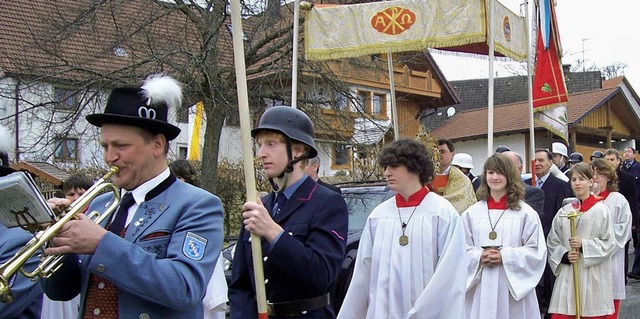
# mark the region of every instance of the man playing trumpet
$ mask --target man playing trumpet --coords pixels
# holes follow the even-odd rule
[[[42,286],[48,297],[54,300],[68,300],[81,292],[80,313],[81,318],[203,318],[201,302],[221,248],[222,240],[222,205],[217,197],[203,190],[185,183],[178,183],[167,167],[168,142],[178,136],[180,129],[167,122],[168,109],[181,105],[181,89],[179,83],[169,76],[153,75],[146,79],[141,87],[116,88],[111,92],[104,113],[87,115],[88,122],[101,128],[101,142],[107,164],[119,168],[112,180],[121,190],[119,209],[100,226],[83,214],[64,225],[45,252],[51,255],[68,254],[62,267],[48,279],[42,281]],[[89,211],[102,211],[114,200],[115,194],[111,192],[95,198],[90,204]],[[55,204],[69,204],[62,200]]]

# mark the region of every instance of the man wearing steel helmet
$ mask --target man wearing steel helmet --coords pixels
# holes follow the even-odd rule
[[[274,191],[255,202],[244,203],[243,222],[235,252],[229,294],[232,318],[257,318],[257,311],[250,242],[250,232],[262,237],[262,249],[266,292],[270,318],[334,318],[335,314],[330,306],[328,293],[337,275],[343,260],[348,224],[348,213],[345,201],[339,194],[319,185],[303,171],[308,159],[317,156],[317,151],[313,138],[313,125],[305,113],[290,107],[280,106],[268,109],[262,116],[258,125],[251,133],[257,144],[257,156],[261,161],[265,173],[274,187]]]

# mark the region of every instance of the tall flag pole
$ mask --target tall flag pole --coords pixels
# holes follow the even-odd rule
[[[387,58],[388,72],[390,91],[391,106],[393,127],[394,129],[394,140],[397,141],[400,139],[400,131],[398,118],[397,113],[397,108],[395,90],[395,79],[393,65],[393,56],[391,50],[387,50]]]
[[[292,75],[291,98],[291,107],[297,108],[297,86],[298,64],[298,45],[299,23],[300,0],[294,0],[294,14],[293,31],[292,54]]]
[[[561,48],[554,5],[548,0],[540,0],[537,7],[538,19],[536,58],[535,72],[532,91],[533,108],[536,122],[563,139],[568,143],[568,125],[567,110],[568,96],[564,80],[560,52]]]
[[[237,89],[238,104],[242,145],[246,196],[247,200],[255,201],[259,200],[256,188],[255,171],[253,160],[253,145],[250,134],[251,127],[248,103],[248,93],[246,77],[246,68],[245,63],[242,22],[241,17],[240,0],[233,0],[229,2],[231,6],[232,32]],[[250,237],[251,243],[252,261],[254,269],[254,281],[255,285],[258,319],[268,319],[268,314],[262,255],[261,240],[258,235],[251,233]]]
[[[525,16],[527,51],[527,75],[529,118],[529,149],[530,147],[529,155],[531,159],[530,162],[529,172],[531,172],[532,178],[532,186],[536,184],[536,177],[534,173],[535,167],[535,131],[534,122],[533,101],[532,86],[533,88],[532,79],[532,72],[531,35],[529,11],[529,2],[525,0]]]
[[[493,154],[493,137],[494,103],[494,52],[495,48],[494,35],[494,28],[493,17],[495,13],[494,6],[494,0],[488,0],[487,21],[489,21],[488,28],[488,37],[487,39],[489,47],[488,57],[489,61],[488,94],[488,105],[487,136],[487,158]]]

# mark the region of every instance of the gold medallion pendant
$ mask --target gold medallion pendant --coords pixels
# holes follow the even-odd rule
[[[404,235],[404,234],[399,237],[399,243],[401,246],[405,246],[407,245],[409,240],[407,235],[406,237],[406,235]]]
[[[496,232],[492,230],[489,234],[489,239],[491,240],[495,240],[497,238],[497,234]]]

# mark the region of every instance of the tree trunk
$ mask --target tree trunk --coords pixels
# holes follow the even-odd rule
[[[225,117],[225,112],[217,109],[221,107],[214,106],[215,102],[205,98],[206,126],[204,138],[202,160],[202,173],[201,177],[202,183],[202,187],[206,190],[214,194],[216,193],[217,183],[218,153],[220,142],[221,132]]]

